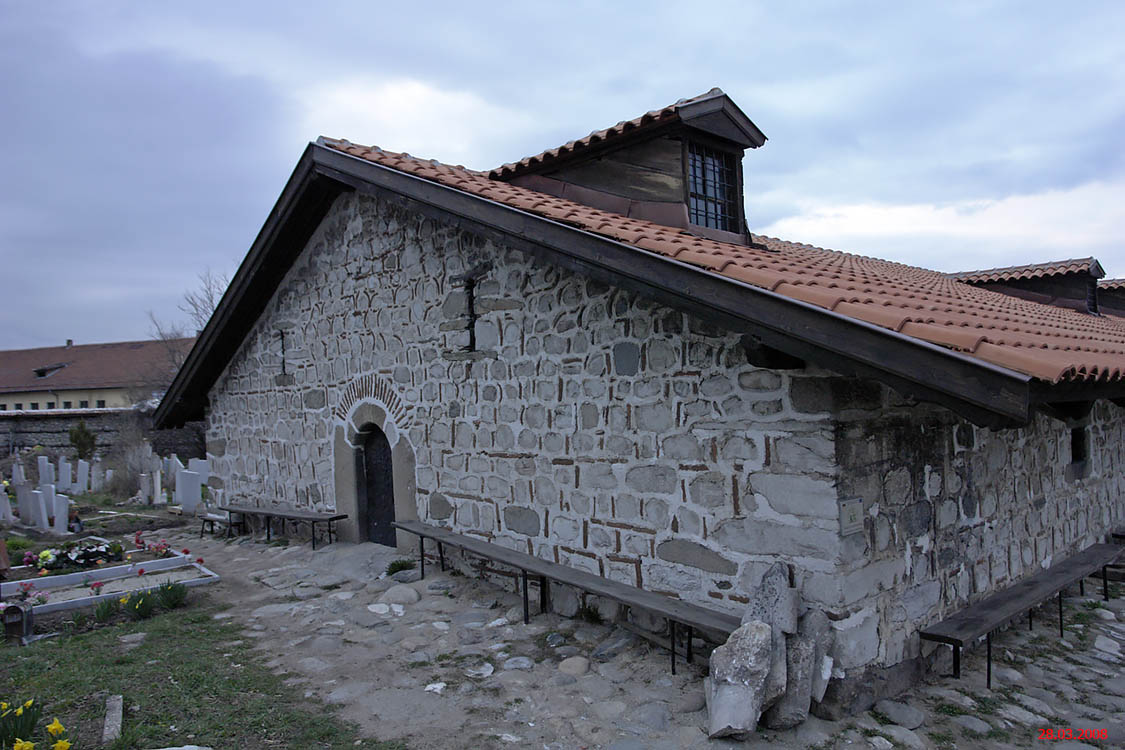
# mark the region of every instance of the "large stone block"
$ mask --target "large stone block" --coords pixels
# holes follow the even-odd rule
[[[737,518],[718,523],[713,537],[719,545],[737,552],[759,555],[783,555],[814,558],[822,560],[835,560],[840,551],[840,540],[838,532],[807,525],[788,525],[756,518]]]
[[[530,508],[515,506],[505,506],[503,513],[506,527],[512,531],[529,536],[539,536],[542,527],[540,518],[537,512]]]
[[[674,539],[659,543],[656,548],[657,556],[667,561],[676,563],[723,575],[734,575],[737,571],[737,565],[717,552],[706,547],[696,542],[682,539]]]
[[[671,494],[677,490],[678,484],[676,471],[670,467],[658,464],[634,466],[626,472],[625,482],[628,487],[639,492],[649,492],[663,494]]]
[[[750,476],[750,481],[754,491],[764,496],[775,511],[785,514],[830,520],[836,520],[839,514],[836,490],[830,481],[797,475],[773,474],[758,472]]]
[[[706,472],[692,479],[688,486],[688,495],[692,502],[708,508],[718,508],[729,504],[732,491],[731,480],[724,474],[717,472]]]
[[[635,407],[635,422],[637,429],[659,433],[664,433],[668,431],[674,426],[675,422],[673,405],[666,402],[660,402],[654,404],[642,405]]]
[[[808,717],[812,696],[813,677],[818,665],[816,658],[817,645],[814,634],[806,627],[803,619],[797,633],[786,638],[786,671],[787,679],[784,693],[780,697],[765,713],[763,720],[768,727],[775,729],[789,729],[797,726]]]

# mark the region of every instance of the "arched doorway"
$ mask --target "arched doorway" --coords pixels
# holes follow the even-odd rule
[[[357,488],[357,496],[365,499],[366,522],[364,531],[367,540],[392,547],[396,545],[396,533],[391,524],[395,519],[395,505],[391,447],[383,430],[374,425],[369,425],[363,432],[363,471],[356,477],[361,486]]]

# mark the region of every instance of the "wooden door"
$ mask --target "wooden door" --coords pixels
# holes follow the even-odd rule
[[[393,482],[391,448],[385,434],[377,427],[372,427],[364,442],[364,479],[366,492],[367,540],[394,547],[396,543],[396,534],[391,524],[395,519],[394,509]]]

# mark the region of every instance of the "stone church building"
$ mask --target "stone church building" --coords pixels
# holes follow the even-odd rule
[[[156,414],[164,426],[205,417],[213,485],[237,502],[346,512],[345,539],[395,544],[393,519],[419,519],[674,597],[737,613],[769,564],[785,561],[804,601],[826,610],[836,627],[835,672],[827,700],[846,702],[856,686],[915,674],[934,649],[917,638],[917,629],[1098,540],[1125,518],[1125,318],[1098,308],[1101,269],[1093,259],[951,275],[753,234],[742,195],[744,151],[764,146],[766,136],[717,88],[487,173],[324,137],[307,147],[221,303]]]

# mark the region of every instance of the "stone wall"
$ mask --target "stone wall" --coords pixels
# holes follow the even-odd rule
[[[837,627],[847,631],[838,665],[853,672],[863,666],[893,666],[934,652],[934,644],[920,644],[916,630],[1091,544],[1106,540],[1107,531],[1125,521],[1125,410],[1104,401],[1097,402],[1085,429],[1090,450],[1084,468],[1072,465],[1070,426],[1040,414],[1027,428],[997,431],[976,427],[937,407],[901,405],[890,391],[872,386],[860,394],[851,389],[822,404],[837,416],[836,439],[839,499],[862,498],[865,512],[864,532],[843,538],[839,574],[831,583],[832,591],[818,592],[819,599],[839,601]],[[848,689],[847,682],[837,682],[837,697]],[[864,696],[850,695],[845,701],[865,702]]]
[[[87,428],[96,435],[98,447],[103,450],[117,442],[120,434],[132,428],[138,418],[134,410],[107,409],[101,410],[81,411],[21,412],[17,414],[0,412],[0,436],[5,454],[38,445],[49,448],[70,449],[69,430],[81,421],[85,421]]]
[[[1043,417],[1024,430],[980,430],[939,409],[909,404],[879,385],[834,377],[820,370],[767,370],[749,365],[737,337],[633,295],[603,286],[371,197],[339,197],[210,394],[208,450],[214,458],[212,483],[240,501],[339,510],[357,520],[343,529],[351,539],[366,539],[355,462],[366,424],[380,428],[393,446],[397,517],[415,517],[645,588],[737,612],[769,563],[787,562],[805,603],[827,610],[837,631],[837,705],[859,700],[841,692],[873,670],[920,661],[916,627],[1094,538],[1121,516],[1122,410],[1099,403],[1093,419],[1089,476],[1068,480],[1069,430]],[[840,535],[840,501],[861,498],[866,518],[860,533]]]
[[[599,285],[368,198],[344,196],[323,223],[211,394],[209,441],[217,480],[231,497],[321,508],[335,508],[336,476],[352,463],[332,455],[357,444],[354,432],[334,447],[331,437],[355,413],[355,387],[377,396],[380,412],[398,412],[393,431],[410,445],[416,464],[416,512],[420,518],[652,590],[736,609],[769,563],[779,559],[793,563],[799,586],[809,577],[831,575],[838,549],[833,430],[829,414],[815,413],[820,377],[804,388],[810,373],[763,370],[749,365],[738,340],[677,312]],[[474,286],[476,352],[466,352],[466,291],[452,279],[484,262],[491,265]],[[285,374],[282,370],[281,331],[285,339]]]

